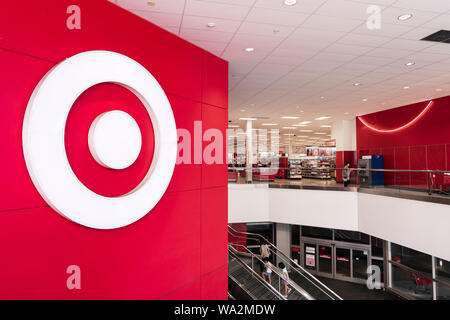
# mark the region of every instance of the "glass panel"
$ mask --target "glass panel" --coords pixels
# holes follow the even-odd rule
[[[356,243],[369,244],[369,239],[370,239],[369,235],[360,232],[343,230],[335,230],[335,240],[338,241],[342,241]]]
[[[397,266],[392,265],[392,287],[416,299],[425,300],[432,300],[432,282],[431,277],[429,278],[419,275],[415,272],[407,271]]]
[[[300,264],[300,248],[295,247],[291,247],[291,259],[295,261],[298,264]]]
[[[442,284],[438,283],[436,283],[436,290],[437,300],[450,300],[450,288]]]
[[[342,276],[346,276],[350,277],[350,249],[338,248],[336,248],[336,275]]]
[[[367,270],[368,252],[366,251],[353,249],[353,255],[352,259],[353,263],[353,276],[354,278],[367,279]]]
[[[296,225],[291,225],[291,244],[294,245],[300,245],[300,226]]]
[[[380,269],[380,281],[384,283],[384,261],[382,260],[372,259],[372,265],[378,266]]]
[[[332,272],[332,248],[328,246],[325,246],[319,245],[319,271],[322,272],[331,274]]]
[[[316,270],[316,245],[314,244],[306,244],[306,242],[304,246],[305,248],[304,252],[305,252],[304,258],[305,264],[305,268],[312,270]]]
[[[316,238],[324,239],[328,239],[331,240],[332,238],[332,231],[331,229],[323,228],[316,227],[302,226],[302,236]]]
[[[383,252],[383,240],[372,236],[371,239],[371,252],[372,256],[379,257],[384,257]]]
[[[392,260],[396,262],[400,263],[416,270],[427,273],[431,276],[432,263],[430,255],[393,243],[391,243],[391,252]]]
[[[435,260],[436,278],[440,280],[449,284],[450,284],[450,262],[436,257]],[[437,283],[437,299],[440,300],[450,300],[450,289],[449,287],[444,285],[444,284]]]

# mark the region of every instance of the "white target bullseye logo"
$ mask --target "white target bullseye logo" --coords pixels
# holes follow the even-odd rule
[[[107,51],[90,51],[75,55],[58,64],[44,76],[35,89],[28,103],[24,121],[22,137],[24,154],[27,168],[34,184],[41,195],[53,209],[70,220],[91,228],[110,229],[122,227],[137,221],[150,211],[159,201],[165,192],[171,179],[176,161],[177,143],[176,125],[170,104],[164,92],[154,77],[140,64],[124,55]],[[89,189],[80,182],[72,170],[67,158],[64,141],[66,120],[72,106],[81,93],[96,84],[109,82],[123,86],[135,94],[145,106],[153,125],[155,144],[152,163],[145,177],[137,187],[126,195],[112,198],[99,195]],[[134,163],[139,155],[142,145],[142,136],[136,121],[128,114],[122,111],[115,110],[101,114],[95,119],[90,128],[88,141],[90,152],[99,165],[116,170],[127,168]]]
[[[142,146],[142,139],[139,127],[135,120],[128,113],[118,110],[114,110],[99,115],[93,122],[90,127],[88,139],[89,150],[96,161],[101,165],[107,168],[116,169],[124,169],[133,164],[138,157]]]

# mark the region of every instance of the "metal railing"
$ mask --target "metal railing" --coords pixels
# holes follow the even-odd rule
[[[268,290],[273,293],[274,296],[281,300],[287,300],[285,296],[283,295],[270,284],[266,281],[251,267],[246,264],[238,255],[237,250],[229,246],[228,250],[228,254],[233,258],[239,263],[241,267],[251,274],[253,278],[254,278],[263,286]],[[241,285],[242,289],[246,291],[252,298],[256,300],[256,298],[253,293],[240,283],[238,279],[236,279],[231,275],[229,273],[229,277],[236,283]]]
[[[401,169],[377,169],[355,168],[349,168],[351,184],[355,185],[359,185],[359,178],[373,172],[405,174],[423,174],[423,176],[416,179],[425,179],[420,187],[411,183],[412,182],[406,183],[387,183],[385,178],[383,186],[402,189],[411,189],[419,191],[427,191],[430,196],[434,191],[443,194],[450,195],[450,171],[446,170],[423,170]],[[241,167],[228,167],[228,172],[245,172],[246,177],[253,176],[254,172],[259,172],[261,177],[275,175],[275,176],[282,170],[289,170],[294,168],[286,167],[280,167],[276,168],[266,167],[255,167],[251,168]],[[345,168],[320,168],[320,167],[315,170],[328,170],[336,176],[337,172],[345,170]],[[309,167],[294,167],[301,172],[312,169]],[[438,182],[439,177],[447,182],[444,184]],[[246,183],[252,183],[254,179],[247,179]],[[444,189],[444,186],[448,187],[449,189]],[[409,180],[412,177],[408,177]]]
[[[326,286],[320,281],[297,263],[280,250],[273,244],[262,236],[258,234],[251,233],[238,231],[234,229],[230,226],[228,226],[230,235],[235,238],[249,240],[253,240],[259,242],[263,241],[268,244],[271,252],[278,258],[283,261],[290,270],[296,274],[302,282],[308,285],[308,287],[318,291],[322,297],[325,296],[329,299],[334,300],[342,300],[342,298],[333,291]],[[306,292],[303,288],[301,290],[305,292],[308,296],[314,299],[310,292]],[[230,245],[234,246],[245,247],[241,244],[235,244],[233,243]],[[240,235],[245,235],[245,237],[241,237]],[[246,247],[245,245],[246,250],[251,251]]]

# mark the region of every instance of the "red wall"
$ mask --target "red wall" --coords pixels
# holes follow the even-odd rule
[[[220,129],[224,135],[227,125],[227,63],[197,47],[106,1],[98,0],[44,0],[40,1],[0,1],[0,149],[2,153],[0,160],[0,299],[227,299],[227,165],[177,165],[167,192],[153,210],[140,220],[128,226],[113,230],[94,230],[71,222],[49,208],[34,187],[28,174],[23,157],[21,134],[23,119],[28,100],[39,80],[57,63],[75,54],[90,50],[109,50],[127,55],[147,68],[159,82],[169,98],[178,128],[187,128],[193,135],[193,120],[203,120],[203,130],[213,127]],[[90,89],[74,103],[66,128],[66,147],[71,166],[85,185],[99,193],[110,196],[124,193],[133,188],[149,165],[153,150],[153,131],[138,99],[122,88],[111,84],[101,84]],[[145,146],[135,164],[120,173],[108,171],[94,162],[87,149],[86,130],[89,120],[109,108],[124,109],[136,118],[141,129]],[[81,8],[81,30],[66,29],[67,7],[74,4]],[[78,265],[81,269],[81,290],[68,290],[66,284],[68,265]]]
[[[433,106],[417,121],[410,126],[399,131],[391,133],[379,133],[368,128],[357,119],[357,146],[359,159],[363,154],[382,154],[384,158],[384,165],[385,169],[436,170],[450,170],[450,96],[434,100]],[[424,109],[428,101],[418,103],[363,116],[363,119],[371,125],[379,129],[392,129],[397,128],[411,121]],[[428,184],[426,173],[385,173],[385,184],[404,186],[415,188],[426,188]]]

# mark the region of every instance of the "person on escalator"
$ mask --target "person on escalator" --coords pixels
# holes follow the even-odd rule
[[[288,297],[288,295],[292,289],[290,288],[289,287],[289,277],[287,269],[284,263],[282,262],[281,261],[278,265],[281,270],[282,276],[282,281],[284,285],[285,289],[285,296]]]
[[[265,240],[262,240],[260,243],[260,259],[264,261],[266,258],[269,262],[270,253],[270,250]],[[262,277],[263,276],[264,278],[264,266],[261,262],[260,264]]]
[[[263,279],[269,283],[270,285],[271,283],[271,277],[272,271],[270,265],[271,265],[268,258],[264,258],[263,261],[264,261],[265,269],[263,273]],[[267,281],[266,279],[267,276]]]

